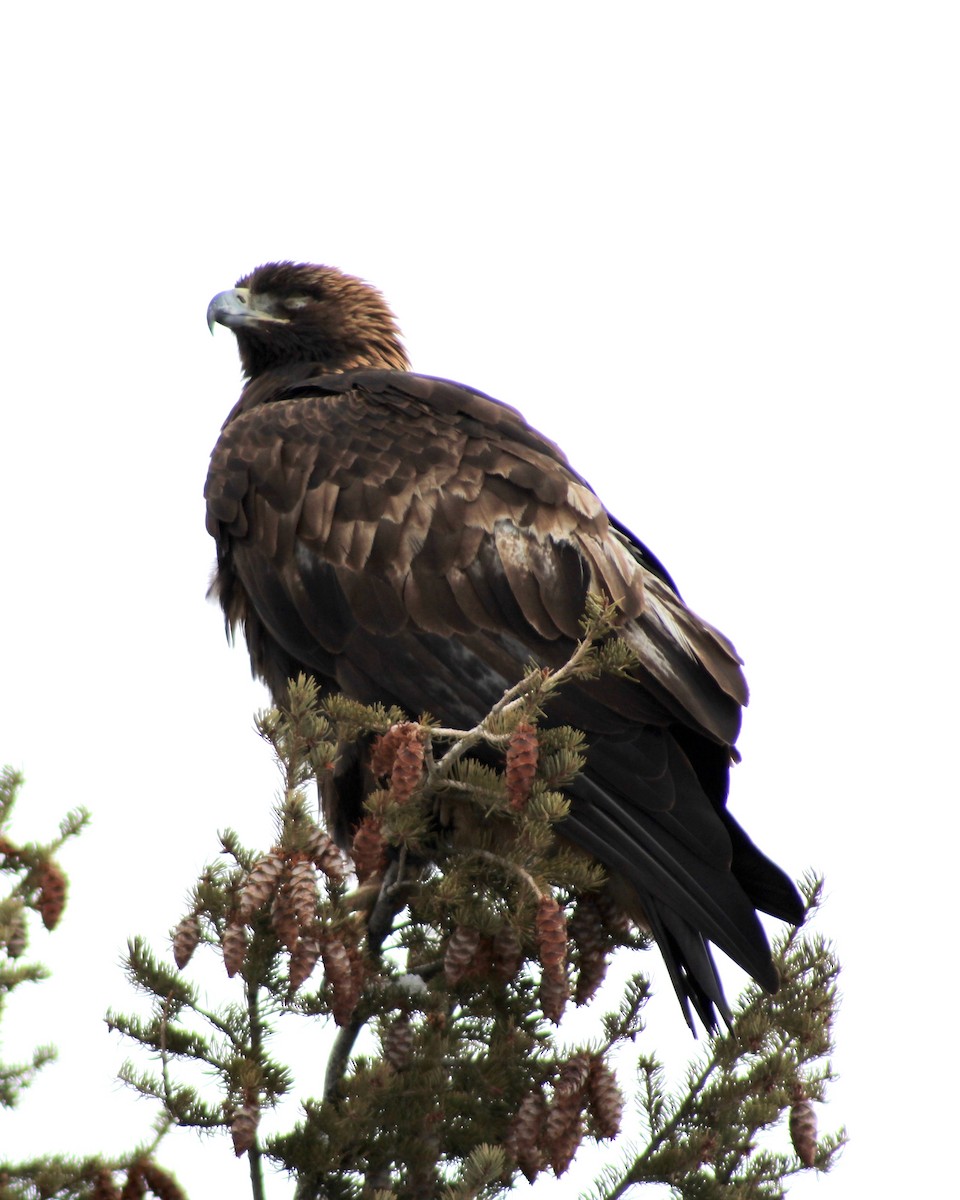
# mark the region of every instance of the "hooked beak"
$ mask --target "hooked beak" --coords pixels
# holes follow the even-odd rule
[[[249,288],[239,287],[218,293],[211,301],[207,310],[207,324],[212,334],[217,323],[235,330],[253,325],[274,324],[289,324],[288,319],[275,314],[271,298],[265,295],[251,295]]]

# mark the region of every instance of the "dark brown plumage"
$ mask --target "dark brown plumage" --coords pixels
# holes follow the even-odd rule
[[[428,710],[447,725],[469,727],[479,720],[532,659],[556,668],[570,657],[589,590],[616,600],[626,619],[621,632],[643,664],[632,681],[612,677],[567,687],[549,706],[548,718],[584,729],[590,742],[587,768],[571,787],[572,809],[560,832],[604,864],[635,911],[642,911],[663,953],[688,1019],[691,1005],[709,1028],[727,1010],[707,943],[714,942],[769,990],[778,984],[756,908],[790,921],[801,918],[801,901],[788,877],[757,850],[726,809],[728,773],[747,692],[736,651],[725,638],[686,608],[661,563],[608,513],[555,445],[528,426],[518,412],[464,385],[410,373],[393,316],[376,289],[333,268],[285,263],[262,266],[211,302],[207,319],[233,328],[248,381],[214,448],[206,489],[208,528],[218,547],[214,587],[230,627],[243,627],[254,670],[282,700],[288,679],[303,671],[359,700],[399,705],[413,715]],[[358,819],[357,773],[341,776],[340,826]]]

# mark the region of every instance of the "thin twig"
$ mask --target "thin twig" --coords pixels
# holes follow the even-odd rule
[[[379,960],[382,944],[392,930],[394,920],[399,912],[406,904],[406,891],[402,876],[406,861],[406,854],[401,851],[401,856],[389,865],[384,875],[377,899],[367,923],[367,946],[372,956]],[[329,1101],[335,1100],[340,1082],[346,1070],[353,1047],[367,1017],[354,1015],[337,1033],[328,1061],[324,1084],[324,1099]]]
[[[479,723],[469,730],[463,730],[429,727],[431,737],[455,742],[434,765],[430,779],[447,777],[455,764],[471,749],[482,740],[497,746],[508,739],[503,735],[490,733],[490,728],[496,718],[522,707],[532,693],[546,695],[556,690],[571,678],[583,673],[585,660],[589,657],[602,630],[597,629],[588,632],[577,644],[575,651],[567,662],[555,671],[545,668],[532,671],[512,687],[508,689]]]
[[[535,899],[539,902],[543,896],[543,891],[534,878],[522,867],[518,864],[510,861],[490,851],[479,849],[470,852],[468,858],[479,858],[495,864],[503,869],[504,873],[515,876],[522,881],[527,888],[532,892]]]
[[[258,1005],[259,989],[255,983],[246,981],[247,1006],[250,1030],[250,1049],[254,1060],[259,1064],[262,1054],[262,1027]],[[247,1152],[253,1200],[265,1200],[262,1155],[256,1134]]]

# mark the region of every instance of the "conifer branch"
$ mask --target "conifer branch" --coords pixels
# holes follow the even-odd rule
[[[596,644],[612,632],[616,618],[616,606],[604,606],[601,598],[592,595],[587,597],[587,614],[582,624],[584,633],[567,662],[553,672],[549,668],[531,667],[520,681],[508,689],[479,723],[469,730],[461,730],[429,726],[432,738],[453,743],[433,766],[431,781],[448,778],[455,765],[480,742],[501,747],[508,742],[510,734],[499,730],[502,719],[539,708],[543,700],[572,679],[590,677],[598,674]]]
[[[243,992],[243,1002],[217,1007],[203,1002],[181,975],[138,948],[130,967],[138,988],[164,1007],[162,1024],[113,1017],[116,1026],[154,1053],[162,1035],[163,1078],[125,1074],[138,1091],[161,1101],[171,1121],[200,1128],[229,1128],[236,1153],[249,1155],[253,1197],[262,1195],[264,1157],[296,1176],[298,1200],[378,1194],[404,1200],[425,1196],[492,1197],[508,1190],[515,1175],[564,1174],[585,1137],[617,1139],[624,1101],[610,1065],[615,1051],[643,1037],[647,980],[638,973],[626,984],[615,1011],[599,1014],[590,1044],[564,1048],[554,1033],[568,1002],[586,1003],[601,984],[609,956],[647,947],[650,938],[631,929],[611,899],[600,866],[557,842],[552,829],[570,805],[563,792],[583,764],[583,736],[568,727],[537,728],[538,713],[556,687],[602,670],[630,671],[630,655],[617,646],[612,613],[595,603],[573,657],[553,674],[534,668],[471,730],[453,730],[332,695],[318,703],[312,680],[291,681],[289,707],[260,715],[259,728],[278,756],[283,785],[275,807],[275,842],[267,851],[251,851],[229,830],[222,836],[225,858],[206,869],[172,938],[178,968],[187,969],[197,952],[218,953]],[[706,1196],[729,1186],[767,1200],[799,1161],[758,1148],[765,1131],[791,1108],[797,1157],[824,1170],[842,1137],[816,1139],[808,1106],[826,1083],[836,967],[827,947],[795,934],[776,949],[784,987],[776,1000],[748,988],[732,1034],[716,1039],[675,1096],[666,1092],[661,1066],[650,1052],[639,1054],[646,1142],[619,1170],[605,1170],[597,1197],[614,1200],[636,1184],[658,1182]],[[267,1057],[265,1046],[278,1021],[319,1019],[338,1024],[319,1099],[305,1102],[303,1118],[287,1132],[259,1141],[259,1115],[284,1096],[290,1072]],[[328,779],[339,749],[357,741],[376,780],[355,838],[360,884],[348,894],[329,838],[309,815],[304,787]],[[206,1102],[174,1077],[190,1061],[208,1064],[218,1081],[219,1102]],[[357,1036],[366,1026],[378,1040],[379,1051],[356,1054]],[[472,831],[461,850],[455,836],[460,818]],[[319,984],[305,990],[314,964]]]
[[[0,900],[0,949],[5,950],[7,958],[18,963],[15,969],[0,964],[0,1000],[20,983],[45,979],[49,972],[36,964],[18,964],[27,944],[29,910],[34,910],[49,931],[60,922],[66,899],[66,879],[55,857],[64,844],[82,831],[90,819],[84,810],[73,810],[59,824],[59,835],[48,843],[13,843],[6,828],[23,782],[19,774],[7,768],[0,772],[0,875],[12,882],[8,895]],[[24,1162],[0,1161],[0,1194],[7,1200],[81,1200],[120,1197],[120,1189],[114,1184],[114,1176],[127,1176],[123,1196],[142,1196],[148,1191],[161,1200],[186,1200],[175,1179],[156,1164],[154,1156],[170,1122],[164,1119],[157,1124],[153,1137],[126,1156],[110,1159],[97,1155],[79,1159],[51,1152],[38,1159]],[[53,1061],[56,1055],[52,1047],[37,1048],[28,1065],[0,1065],[0,1107],[13,1107],[41,1068]]]

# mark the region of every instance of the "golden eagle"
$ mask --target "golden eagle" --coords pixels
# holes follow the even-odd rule
[[[288,680],[303,672],[357,700],[399,706],[414,716],[427,710],[449,727],[472,728],[533,661],[556,669],[572,655],[588,592],[616,601],[624,619],[620,631],[640,662],[628,680],[614,676],[569,685],[549,705],[548,718],[584,729],[589,742],[586,770],[570,785],[571,810],[558,829],[563,838],[599,860],[657,940],[689,1022],[691,1004],[709,1029],[729,1014],[708,944],[717,945],[771,992],[778,981],[756,908],[791,922],[802,918],[802,903],[790,878],[758,850],[727,810],[728,773],[748,691],[731,642],[688,609],[659,560],[609,513],[555,444],[530,427],[517,411],[468,386],[411,372],[394,317],[377,289],[332,267],[283,262],[261,266],[210,302],[207,321],[233,329],[247,381],[213,452],[206,488],[207,526],[218,547],[214,585],[229,628],[242,627],[255,671],[282,703]],[[345,763],[337,780],[339,836],[347,837],[362,813],[361,770]]]

